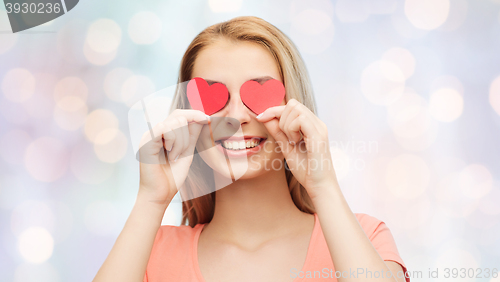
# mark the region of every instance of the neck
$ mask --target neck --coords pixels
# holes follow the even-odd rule
[[[246,179],[239,179],[235,182],[221,189],[216,191],[214,216],[210,223],[204,229],[210,228],[213,233],[216,233],[219,238],[238,242],[238,238],[244,238],[248,241],[252,238],[261,238],[266,237],[270,238],[279,236],[297,227],[297,222],[304,218],[304,214],[295,205],[291,197],[286,179],[285,169],[280,170],[271,170],[257,177]]]

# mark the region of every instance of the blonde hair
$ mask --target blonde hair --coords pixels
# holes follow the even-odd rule
[[[190,80],[197,54],[210,44],[222,39],[228,39],[234,41],[247,41],[257,43],[269,50],[277,63],[286,92],[285,100],[296,99],[316,114],[316,106],[312,89],[305,65],[297,49],[290,39],[276,27],[260,18],[251,16],[243,16],[210,26],[196,36],[186,50],[181,62],[178,84]],[[215,202],[215,191],[203,196],[189,200],[183,202],[183,210],[182,225],[189,224],[192,228],[196,225],[210,222],[214,214]],[[299,210],[311,214],[315,212],[312,202],[305,188],[300,184],[289,170],[285,169],[286,177],[292,199]],[[207,186],[207,181],[213,181],[213,179],[202,179],[193,172],[199,168],[208,166],[195,151],[191,169],[184,184],[187,191],[194,189],[204,191],[201,187]],[[185,89],[177,89],[170,111],[177,109],[189,109],[189,103],[185,94]]]

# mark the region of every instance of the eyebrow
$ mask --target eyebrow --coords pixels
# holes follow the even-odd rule
[[[260,82],[258,83],[262,84],[269,80],[274,79],[273,77],[269,76],[264,76],[255,78],[251,79],[248,80],[250,80]],[[224,83],[218,81],[210,80],[206,79],[206,80],[209,85],[211,85],[215,83],[220,83],[226,86],[227,87]]]

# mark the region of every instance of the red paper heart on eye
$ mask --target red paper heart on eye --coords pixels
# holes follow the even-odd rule
[[[246,82],[241,86],[240,91],[240,96],[244,104],[251,110],[258,115],[263,112],[270,107],[279,106],[283,100],[285,96],[285,90],[284,86],[280,81],[275,79],[267,80],[262,86],[259,82],[251,80]]]
[[[215,83],[209,86],[207,82],[203,78],[195,77],[188,82],[187,89],[187,97],[189,101],[192,108],[203,112],[208,115],[211,115],[217,112],[223,108],[227,102],[229,98],[228,90],[225,85],[219,83]]]

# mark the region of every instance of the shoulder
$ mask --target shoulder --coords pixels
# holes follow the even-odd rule
[[[199,226],[192,227],[183,225],[179,226],[167,225],[163,225],[158,229],[155,240],[155,244],[167,243],[171,245],[184,244],[189,244],[194,237]]]
[[[165,261],[171,258],[188,258],[192,253],[194,243],[197,230],[200,226],[198,225],[194,227],[186,226],[181,226],[163,225],[158,229],[151,252],[151,260]]]
[[[186,226],[161,225],[158,229],[151,252],[146,272],[148,281],[194,281],[193,275],[194,271],[193,268],[194,246],[197,232],[201,226],[200,224],[194,227]]]

